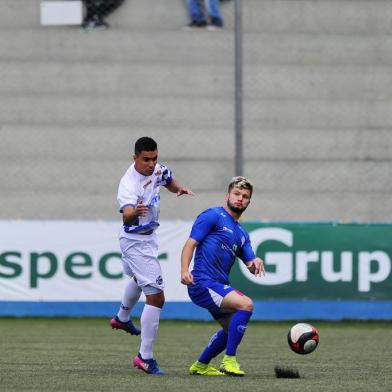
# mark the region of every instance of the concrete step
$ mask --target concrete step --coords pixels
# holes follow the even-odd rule
[[[39,29],[2,30],[0,37],[0,58],[4,60],[41,61],[61,61],[68,64],[77,61],[83,62],[92,61],[111,64],[119,62],[137,64],[181,64],[213,64],[220,65],[233,63],[233,35],[226,32],[218,34],[185,34],[181,32],[156,32],[152,31],[127,33],[121,30],[112,30],[87,33],[77,28],[69,28],[67,29],[53,29],[45,32]]]
[[[392,3],[388,0],[278,0],[243,0],[243,17],[245,28],[251,31],[276,32],[332,33],[353,34],[364,33],[368,34],[384,33],[389,34],[391,25],[390,18],[392,11]]]
[[[117,192],[119,182],[131,162],[130,158],[125,165],[123,160],[105,159],[103,155],[90,159],[83,159],[79,156],[78,161],[70,159],[60,159],[54,160],[44,157],[31,163],[22,158],[18,161],[8,162],[6,171],[2,173],[2,188],[8,192],[23,193],[23,189],[30,190],[38,188],[49,193],[53,192],[59,194],[66,199],[67,195],[77,192],[81,195],[98,194],[104,194],[108,192]],[[173,170],[175,177],[182,181],[191,184],[195,190],[204,192],[223,188],[227,186],[226,182],[232,177],[233,163],[225,160],[213,161],[175,161],[165,160],[166,164]]]
[[[186,127],[191,122],[196,122],[201,130],[206,126],[210,128],[231,129],[233,122],[233,105],[232,100],[221,100],[201,98],[165,97],[113,96],[95,97],[88,94],[83,96],[56,96],[50,95],[30,96],[26,95],[0,96],[1,118],[2,123],[33,125],[66,125],[113,126],[128,127],[129,131],[139,133],[162,126],[167,128],[172,127],[179,129]]]
[[[390,198],[389,192],[352,192],[342,189],[337,192],[311,191],[299,191],[269,192],[263,190],[262,184],[258,184],[259,187],[254,194],[252,198],[252,202],[245,214],[244,219],[249,220],[283,221],[283,222],[292,221],[323,221],[360,222],[389,221],[389,217],[392,213],[392,208],[389,202]]]
[[[297,0],[243,0],[243,23],[245,31],[261,32],[320,33],[331,33],[356,34],[360,33],[373,34],[390,32],[390,16],[392,12],[392,3],[388,0]],[[175,30],[179,29],[189,21],[184,0],[133,0],[124,2],[122,6],[107,18],[113,29]],[[0,25],[4,28],[22,28],[39,26],[40,16],[40,0],[2,0],[2,11],[0,15]],[[233,29],[234,1],[221,4],[221,10],[225,20],[226,29]]]
[[[227,162],[234,159],[234,129],[198,128],[196,123],[189,123],[187,127],[181,129],[169,127],[156,126],[142,133],[127,127],[111,127],[99,126],[93,127],[80,125],[70,126],[43,125],[37,126],[30,125],[20,126],[3,124],[1,130],[0,161],[5,167],[10,162],[17,161],[22,157],[29,162],[37,162],[43,158],[54,161],[58,160],[92,160],[101,155],[107,160],[125,167],[133,153],[133,143],[138,136],[149,135],[158,141],[160,155],[160,160],[173,162],[174,167],[184,161],[223,160]],[[389,129],[276,129],[244,129],[244,158],[253,165],[258,161],[267,162],[324,161],[391,161],[392,135]]]
[[[186,34],[179,32],[137,32],[126,34],[118,29],[101,32],[85,33],[79,29],[55,30],[45,33],[38,29],[24,29],[22,30],[2,30],[0,37],[0,58],[4,60],[39,61],[62,61],[67,63],[92,61],[114,63],[120,62],[138,64],[179,64],[192,66],[201,64],[228,65],[233,64],[234,52],[233,36],[227,32],[217,33]],[[335,65],[375,65],[379,66],[392,64],[392,35],[292,34],[288,33],[274,34],[257,34],[249,33],[244,36],[244,62],[249,65]]]
[[[30,96],[26,95],[0,95],[1,119],[2,123],[25,125],[60,125],[117,126],[121,127],[125,126],[134,131],[143,132],[160,126],[168,128],[185,129],[190,122],[196,122],[200,129],[206,128],[233,129],[233,99],[166,97],[137,97],[121,96],[93,97],[89,95],[60,97],[51,95]],[[244,110],[245,128],[278,130],[285,129],[385,129],[392,127],[392,100],[371,101],[319,100],[277,99],[279,100],[250,100],[245,103]]]
[[[249,128],[270,129],[278,130],[287,129],[322,129],[326,130],[335,129],[341,130],[348,129],[388,129],[392,124],[392,101],[388,100],[378,100],[364,101],[327,99],[325,100],[295,100],[289,99],[271,100],[260,100],[256,101],[252,100],[244,103],[244,119],[245,129]]]
[[[189,126],[183,129],[158,126],[144,133],[133,130],[128,127],[106,127],[102,126],[92,127],[79,125],[73,126],[34,126],[29,124],[24,126],[12,126],[3,124],[0,131],[1,138],[0,149],[0,161],[5,165],[9,162],[18,162],[21,157],[28,162],[38,162],[43,159],[54,161],[81,161],[97,159],[97,156],[104,156],[106,160],[121,165],[121,170],[132,160],[134,143],[138,137],[145,135],[151,136],[157,141],[159,148],[159,160],[163,162],[181,162],[185,160],[193,161],[202,160],[233,160],[234,131],[226,129],[199,129]],[[218,143],[224,139],[225,143]],[[203,148],[198,147],[201,143]]]
[[[303,160],[308,162],[317,161],[390,161],[392,157],[392,135],[389,129],[363,129],[359,128],[347,129],[334,128],[330,129],[319,129],[315,128],[301,129],[288,128],[286,129],[244,129],[244,158],[255,166],[257,161],[264,162],[299,161]]]
[[[244,172],[255,184],[255,191],[251,206],[245,215],[245,219],[304,220],[352,220],[354,215],[359,220],[384,220],[392,211],[390,204],[390,185],[381,190],[380,183],[385,177],[384,170],[379,177],[378,169],[375,177],[371,177],[365,166],[353,171],[353,167],[340,167],[332,163],[321,172],[318,167],[306,166],[305,176],[297,173],[305,167],[296,165],[296,177],[289,178],[294,171],[287,172],[275,169],[270,175],[263,171],[276,166],[258,166],[257,172],[251,170]],[[116,196],[119,173],[112,172],[113,176],[108,177],[109,172],[100,170],[106,166],[104,161],[99,163],[79,162],[73,165],[58,161],[52,170],[48,171],[49,162],[29,167],[25,165],[16,168],[12,166],[9,170],[10,175],[16,176],[11,184],[2,179],[2,191],[0,197],[0,203],[4,211],[3,218],[46,219],[50,218],[63,219],[118,219]],[[200,175],[195,177],[193,172],[185,172],[186,166],[178,165],[173,169],[181,182],[193,188],[196,193],[195,199],[186,197],[176,200],[163,189],[162,194],[162,218],[193,219],[199,211],[210,206],[222,204],[227,184],[232,174],[228,168],[222,169],[221,177],[215,177],[218,173],[209,164],[205,171],[205,184],[210,186],[213,181],[214,187],[207,190],[200,188]],[[326,174],[330,169],[347,170],[344,177],[336,172],[338,184],[345,181],[349,185],[339,189],[335,188],[335,180],[330,188],[322,185]],[[351,178],[363,177],[362,182],[370,180],[370,185],[377,185],[373,190],[355,183]],[[307,176],[313,171],[312,178]],[[290,180],[285,187],[285,180]],[[256,175],[264,172],[264,176]],[[327,176],[327,184],[331,180]],[[306,180],[313,180],[310,184]],[[294,180],[298,182],[295,187]]]
[[[134,64],[118,63],[114,64],[89,62],[75,62],[70,64],[57,61],[47,62],[34,62],[10,61],[1,63],[0,84],[1,94],[10,93],[73,95],[89,93],[93,95],[125,95],[129,93],[146,96],[224,97],[233,96],[234,86],[233,68],[229,65],[193,65],[190,73],[189,65],[173,65],[169,67],[155,64]],[[281,98],[302,99],[366,99],[392,99],[392,66],[318,66],[255,65],[246,66],[244,82],[245,97],[249,99],[277,99]]]
[[[116,189],[119,180],[131,162],[132,150],[128,147],[128,154],[123,156],[115,155],[111,150],[105,151],[103,145],[99,146],[94,142],[81,144],[76,154],[70,147],[71,137],[63,147],[59,142],[57,150],[53,148],[51,154],[46,154],[45,150],[49,150],[50,144],[41,141],[41,155],[35,154],[33,159],[23,153],[9,158],[3,156],[1,160],[6,168],[2,173],[1,183],[4,190],[19,192],[37,187],[41,190],[60,192],[65,196],[76,191],[85,194],[105,192],[101,189]],[[353,192],[392,192],[392,157],[383,161],[359,160],[319,160],[315,159],[279,160],[266,160],[261,153],[257,160],[245,160],[244,171],[255,183],[262,184],[263,190],[280,192],[293,191],[314,191],[336,192],[343,190]],[[198,158],[194,154],[189,160],[162,154],[162,162],[169,166],[174,172],[177,178],[191,183],[194,189],[203,192],[222,189],[226,186],[227,177],[232,175],[234,167],[233,156],[229,155],[218,160],[213,156],[206,158]],[[207,148],[210,143],[198,143],[194,146],[201,149]],[[91,156],[91,145],[96,147],[96,156]],[[78,146],[78,138],[74,138],[73,143]],[[108,134],[107,141],[111,140]]]
[[[391,159],[382,162],[362,161],[289,161],[273,161],[275,162],[261,161],[254,162],[249,161],[245,162],[244,172],[257,184],[262,184],[262,190],[280,192],[293,191],[298,192],[302,191],[317,192],[321,191],[330,192],[338,192],[342,190],[349,192],[388,192],[392,190],[392,186],[390,180],[392,178]]]
[[[392,190],[391,178],[392,178],[391,161],[317,161],[276,161],[272,162],[264,161],[246,161],[244,172],[257,184],[262,184],[263,190],[272,192],[301,191],[316,192],[314,191],[337,192],[343,189],[352,192],[388,192]],[[74,160],[69,158],[63,159],[54,159],[44,156],[30,163],[22,157],[17,161],[8,161],[6,170],[2,174],[2,189],[10,191],[20,192],[24,189],[33,189],[37,187],[48,192],[62,193],[64,198],[68,194],[83,189],[84,194],[106,192],[102,189],[116,189],[120,179],[125,172],[130,162],[124,163],[124,157],[106,159],[103,155],[98,155],[94,158]],[[192,184],[193,189],[201,192],[214,191],[224,188],[227,184],[227,177],[233,174],[233,160],[222,160],[217,161],[207,160],[180,161],[167,159],[163,161],[172,169],[177,178]]]
[[[386,216],[392,216],[392,210],[390,200],[390,193],[374,192],[368,193],[348,192],[343,190],[335,193],[315,192],[272,192],[264,191],[261,184],[256,184],[256,190],[252,198],[252,202],[243,216],[243,220],[304,221],[385,221]],[[62,199],[60,194],[52,191],[49,195],[46,190],[37,189],[31,190],[23,190],[23,194],[8,194],[2,191],[0,195],[0,203],[3,207],[2,219],[86,219],[93,220],[98,218],[118,221],[120,226],[120,215],[117,211],[116,199],[116,190],[111,189],[106,194],[95,194],[83,195],[77,192],[68,194],[66,198]],[[218,191],[196,193],[195,197],[176,197],[165,190],[161,191],[161,219],[182,219],[193,220],[203,209],[224,204],[225,188]],[[24,202],[29,199],[29,203]]]
[[[204,65],[194,65],[190,74],[189,65],[180,65],[164,66],[157,64],[142,64],[81,62],[65,63],[57,61],[53,62],[38,62],[11,61],[1,63],[0,84],[0,94],[10,93],[70,95],[84,94],[88,93],[93,96],[136,95],[162,97],[166,96],[201,97],[226,97],[234,94],[234,78],[232,66]]]

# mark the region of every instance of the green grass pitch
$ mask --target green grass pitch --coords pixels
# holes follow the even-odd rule
[[[77,391],[140,392],[159,391],[172,392],[199,391],[203,392],[214,391],[228,392],[233,391],[328,391],[361,392],[392,391],[392,322],[343,322],[337,323],[313,322],[320,332],[320,343],[316,351],[308,355],[301,356],[290,351],[286,339],[287,332],[292,322],[251,322],[237,355],[238,360],[247,374],[244,378],[188,376],[187,370],[218,326],[213,323],[174,321],[161,321],[155,351],[156,357],[167,375],[162,377],[146,375],[131,367],[131,359],[137,353],[140,338],[110,329],[107,319],[24,319],[0,318],[0,391]],[[298,368],[301,379],[276,379],[274,373],[274,365]],[[214,363],[219,363],[220,356]]]

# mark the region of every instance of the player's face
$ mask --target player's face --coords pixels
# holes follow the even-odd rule
[[[246,189],[242,189],[235,187],[231,189],[230,193],[228,193],[227,198],[227,205],[230,210],[237,213],[241,213],[245,211],[249,204],[251,199],[251,195],[250,190]]]
[[[135,167],[136,171],[145,176],[149,176],[153,174],[155,168],[156,162],[157,164],[158,152],[156,151],[143,151],[139,154],[134,156]]]

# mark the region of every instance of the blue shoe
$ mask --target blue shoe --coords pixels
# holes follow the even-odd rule
[[[147,374],[156,375],[164,375],[165,373],[160,369],[156,360],[152,359],[148,359],[146,360],[141,357],[140,353],[138,353],[138,355],[134,358],[133,363],[134,367],[135,367],[147,373]]]
[[[120,321],[118,317],[116,315],[110,322],[112,329],[121,329],[132,335],[140,335],[141,331],[140,329],[135,326],[131,320],[124,322]]]

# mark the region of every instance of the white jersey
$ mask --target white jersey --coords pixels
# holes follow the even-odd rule
[[[152,176],[145,176],[137,172],[133,163],[128,169],[122,178],[119,185],[117,198],[119,205],[119,211],[122,212],[125,207],[130,206],[135,207],[138,203],[143,202],[148,208],[148,212],[145,216],[141,216],[131,225],[124,225],[120,233],[120,238],[123,237],[140,240],[149,240],[154,234],[155,229],[159,226],[160,198],[159,191],[161,185],[169,185],[173,179],[171,171],[165,166],[157,163]]]

